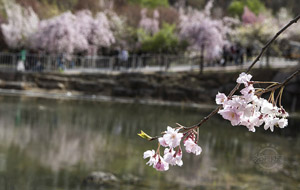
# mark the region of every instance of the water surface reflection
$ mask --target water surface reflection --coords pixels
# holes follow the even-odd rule
[[[135,104],[105,103],[98,103],[86,101],[67,101],[17,97],[0,97],[0,181],[1,189],[127,189],[269,189],[300,189],[300,151],[299,120],[291,118],[289,127],[274,133],[266,132],[261,129],[254,133],[248,132],[244,127],[233,127],[218,117],[215,117],[200,129],[200,144],[203,149],[202,155],[198,157],[184,153],[184,164],[181,168],[173,166],[168,172],[158,173],[149,167],[145,166],[146,161],[142,159],[142,155],[145,150],[157,147],[154,142],[148,143],[136,135],[140,129],[154,135],[158,134],[168,126],[177,122],[190,125],[196,122],[206,114],[202,111],[194,108],[140,105]],[[87,186],[82,182],[92,171],[100,171],[112,173],[119,179],[117,183],[94,186]],[[129,177],[139,180],[124,180]]]

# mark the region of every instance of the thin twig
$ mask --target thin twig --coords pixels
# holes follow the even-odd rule
[[[259,54],[245,72],[245,73],[249,73],[250,71],[253,67],[260,59],[261,57],[264,53],[269,47],[278,37],[278,36],[293,24],[298,22],[297,21],[300,19],[300,15],[299,15],[296,17],[287,24],[280,30],[276,33],[274,37],[266,43],[264,47],[263,46]],[[199,127],[205,122],[211,118],[209,117],[211,117],[217,113],[222,106],[219,106],[212,111],[212,112],[205,117],[197,124],[190,127],[186,127],[185,129],[193,129]],[[272,91],[273,88],[278,88],[285,85],[295,76],[299,73],[299,70],[292,75],[288,78],[280,85],[278,85],[272,88],[268,89],[268,91]],[[231,98],[238,89],[239,89],[240,85],[241,84],[237,84],[231,91],[229,95],[228,94],[228,98]]]
[[[298,74],[300,73],[300,69],[299,69],[296,71],[286,79],[286,80],[281,83],[280,83],[277,85],[270,88],[265,89],[260,92],[259,91],[259,95],[269,92],[271,92],[277,90],[279,88],[283,87],[293,78]]]

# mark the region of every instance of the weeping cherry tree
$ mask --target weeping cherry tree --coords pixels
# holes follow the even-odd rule
[[[15,49],[27,47],[29,46],[29,40],[30,36],[34,34],[37,31],[39,23],[39,19],[37,15],[32,9],[33,8],[25,8],[17,4],[13,1],[4,1],[4,6],[7,17],[7,23],[2,24],[1,27],[5,42],[10,48]]]
[[[196,50],[201,52],[200,68],[200,72],[202,72],[204,59],[209,62],[214,60],[219,59],[222,53],[223,46],[227,43],[226,38],[226,30],[224,30],[225,27],[222,20],[215,20],[210,17],[210,12],[208,7],[211,7],[211,2],[209,2],[206,7],[204,12],[202,12],[197,10],[189,9],[185,14],[182,10],[180,13],[179,34],[182,39],[188,41],[190,45],[190,50]]]

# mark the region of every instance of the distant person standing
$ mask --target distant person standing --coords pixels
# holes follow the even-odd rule
[[[229,57],[228,59],[229,55],[228,47],[224,46],[223,47],[222,56],[221,65],[225,67],[227,64]]]
[[[129,55],[127,50],[122,49],[119,54],[120,65],[122,65],[126,67],[127,69],[129,67],[128,63],[128,59]]]
[[[18,60],[17,67],[17,71],[25,71],[25,67],[26,55],[26,50],[22,50],[21,53],[21,58],[22,59]]]
[[[246,51],[247,61],[249,61],[251,59],[252,55],[252,49],[254,49],[250,46],[247,46]]]

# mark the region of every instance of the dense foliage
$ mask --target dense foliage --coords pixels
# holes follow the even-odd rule
[[[155,8],[161,6],[167,6],[169,5],[168,0],[130,0],[128,1],[134,3],[139,4],[145,7]]]

